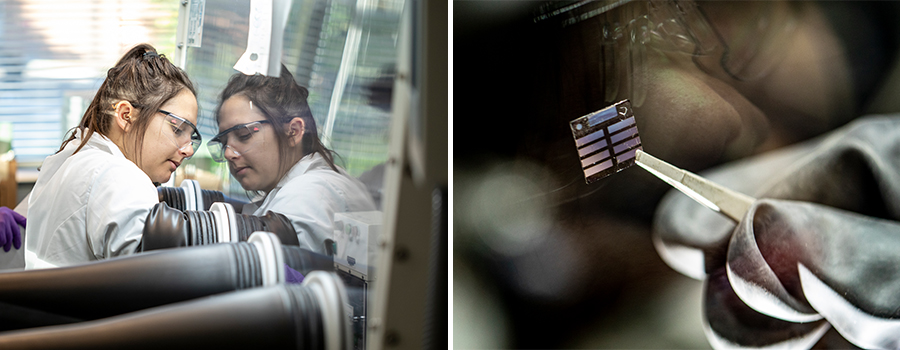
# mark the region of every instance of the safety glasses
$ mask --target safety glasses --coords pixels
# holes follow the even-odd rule
[[[157,112],[162,114],[165,118],[166,125],[171,128],[171,134],[167,131],[165,132],[179,148],[179,151],[185,152],[189,146],[192,150],[191,155],[195,154],[202,142],[201,136],[196,126],[189,121],[170,112],[160,109]]]
[[[550,2],[539,8],[533,21],[562,26],[563,35],[575,35],[592,38],[600,48],[600,67],[607,103],[628,98],[635,107],[639,107],[646,97],[647,69],[653,66],[655,60],[668,60],[679,54],[689,57],[698,68],[713,76],[741,81],[751,81],[766,75],[785,56],[786,46],[796,29],[797,6],[789,1],[758,1],[738,2],[720,1],[698,2],[687,0],[653,0],[647,1],[608,0],[604,1]]]
[[[225,151],[229,147],[235,154],[239,156],[265,141],[264,136],[254,136],[259,132],[262,125],[270,123],[267,119],[243,124],[237,125],[223,131],[218,134],[208,142],[207,146],[214,161],[219,162],[226,162]]]
[[[189,146],[192,150],[191,156],[184,158],[189,159],[192,155],[196,153],[202,143],[202,138],[196,126],[191,122],[168,111],[158,109],[157,112],[161,114],[165,119],[165,125],[170,127],[160,131],[168,136],[175,144],[180,152],[186,152]],[[143,104],[131,103],[132,106],[139,108],[147,108]],[[116,108],[114,104],[113,108]]]

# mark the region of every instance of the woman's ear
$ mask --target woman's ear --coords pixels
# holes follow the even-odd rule
[[[305,122],[302,118],[296,117],[288,123],[287,130],[287,138],[288,136],[290,146],[294,147],[300,144],[302,140],[305,128]]]
[[[137,114],[135,109],[131,103],[127,101],[120,101],[114,105],[115,114],[114,118],[115,122],[123,132],[128,132],[133,124],[134,118]]]

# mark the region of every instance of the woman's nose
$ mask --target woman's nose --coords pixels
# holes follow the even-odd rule
[[[194,152],[193,148],[191,144],[189,144],[184,146],[179,149],[179,153],[185,158],[187,158],[193,156]]]
[[[227,145],[224,151],[224,155],[226,159],[235,159],[241,156],[241,154],[234,149],[234,148],[229,145]]]

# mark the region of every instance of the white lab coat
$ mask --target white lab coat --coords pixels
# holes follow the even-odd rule
[[[104,136],[95,133],[78,153],[72,154],[80,143],[82,134],[78,131],[76,139],[68,143],[62,151],[46,158],[41,167],[38,178],[29,198],[28,222],[25,238],[25,269],[44,268],[72,265],[134,253],[141,239],[145,220],[151,208],[159,202],[157,191],[149,177],[132,162],[127,159],[116,145]]]
[[[245,205],[241,213],[261,216],[270,211],[282,214],[292,221],[293,227],[297,231],[300,247],[325,254],[324,245],[325,239],[333,239],[334,213],[377,210],[365,185],[339,167],[339,172],[335,172],[320,154],[314,153],[301,158],[291,169],[262,200]]]

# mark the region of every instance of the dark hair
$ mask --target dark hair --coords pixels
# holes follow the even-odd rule
[[[283,177],[294,164],[285,161],[292,154],[285,128],[285,124],[298,117],[304,120],[304,126],[301,148],[304,156],[313,153],[319,153],[334,171],[338,171],[334,161],[334,152],[326,148],[319,139],[315,120],[310,110],[307,100],[309,93],[307,89],[297,84],[292,75],[282,64],[280,77],[271,77],[258,74],[252,75],[237,73],[232,76],[222,92],[216,114],[217,122],[222,104],[228,99],[236,95],[242,95],[248,98],[261,112],[274,128],[279,149],[279,178]]]
[[[174,65],[163,55],[159,55],[151,44],[142,43],[134,47],[124,54],[114,67],[108,70],[107,75],[84,114],[78,127],[84,134],[76,153],[85,145],[92,134],[97,133],[108,137],[114,117],[114,104],[120,101],[128,101],[134,105],[140,105],[133,125],[135,132],[142,135],[146,132],[151,118],[163,104],[186,88],[196,96],[195,89],[184,71]],[[140,150],[142,149],[143,137],[137,137],[134,144],[136,156],[140,158]],[[75,130],[63,143],[57,153],[63,149],[71,141],[75,139]]]

